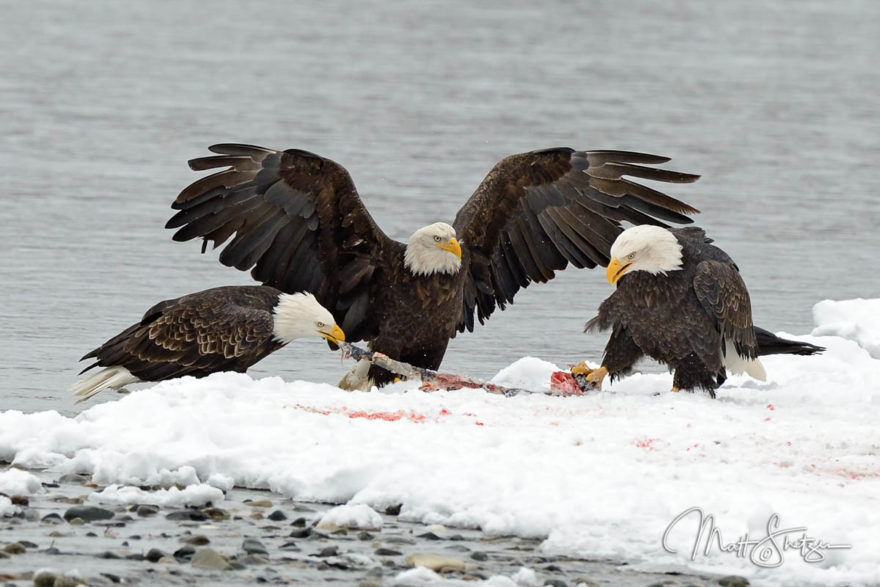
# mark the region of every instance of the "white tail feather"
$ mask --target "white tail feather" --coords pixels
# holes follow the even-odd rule
[[[138,382],[141,380],[132,375],[130,371],[124,367],[118,366],[111,366],[103,369],[87,377],[82,378],[71,386],[70,391],[77,396],[81,396],[76,403],[84,402],[105,389],[119,389],[129,384]]]
[[[725,350],[723,360],[724,366],[731,372],[735,374],[740,374],[744,372],[756,379],[762,381],[766,381],[766,372],[763,365],[758,358],[748,359],[741,356],[735,351],[735,347],[732,340],[726,339]]]

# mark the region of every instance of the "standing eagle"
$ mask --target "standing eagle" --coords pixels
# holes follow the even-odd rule
[[[87,400],[104,389],[117,389],[138,381],[161,381],[186,375],[201,377],[220,371],[244,372],[255,363],[295,339],[309,336],[322,337],[334,343],[345,340],[343,331],[336,325],[330,312],[318,303],[313,295],[305,293],[287,294],[269,286],[223,286],[160,302],[148,310],[140,321],[126,329],[80,359],[97,359],[94,363],[84,369],[81,374],[95,367],[104,368],[76,382],[70,390],[80,397],[77,403]]]
[[[534,281],[545,282],[570,263],[579,268],[608,264],[610,246],[621,231],[621,221],[637,224],[687,223],[695,208],[648,187],[629,180],[626,176],[673,183],[694,182],[699,176],[645,166],[667,162],[667,157],[620,151],[577,151],[563,147],[509,156],[496,165],[457,214],[452,225],[438,222],[415,231],[406,244],[391,239],[381,230],[365,208],[346,169],[329,159],[298,149],[278,151],[250,145],[222,144],[209,147],[216,155],[190,160],[192,170],[224,169],[196,181],[181,192],[171,207],[178,210],[165,227],[178,229],[173,240],[184,241],[200,237],[218,247],[232,236],[219,257],[223,264],[250,271],[256,281],[287,291],[310,291],[330,310],[352,341],[367,340],[372,350],[423,368],[438,369],[449,341],[458,331],[473,330],[475,313],[481,324],[496,309],[512,302],[516,291]],[[394,375],[377,367],[361,363],[340,384],[347,389],[388,383]]]
[[[783,339],[753,325],[749,294],[737,266],[725,252],[714,245],[702,229],[695,227],[668,229],[647,224],[627,229],[619,235],[611,248],[612,257],[607,267],[607,280],[617,286],[615,292],[600,305],[598,315],[586,324],[586,330],[612,330],[600,368],[587,373],[587,378],[597,389],[608,373],[614,378],[627,374],[635,362],[646,355],[667,365],[673,372],[673,390],[703,388],[714,398],[714,390],[726,380],[726,370],[736,373],[745,372],[756,379],[765,380],[765,370],[757,357],[770,354],[814,354],[825,349],[807,343]],[[584,366],[575,366],[574,373],[583,372]]]

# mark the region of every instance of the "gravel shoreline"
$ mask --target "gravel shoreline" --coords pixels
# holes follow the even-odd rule
[[[21,510],[12,516],[0,518],[0,584],[54,586],[131,584],[162,585],[200,584],[235,585],[336,582],[364,586],[424,584],[438,573],[450,584],[466,584],[499,575],[513,580],[503,584],[574,586],[612,585],[645,587],[651,585],[748,585],[744,578],[680,573],[675,570],[652,572],[631,569],[626,562],[552,555],[540,551],[540,539],[488,536],[478,530],[430,526],[399,520],[396,507],[383,512],[381,528],[373,530],[317,528],[315,524],[332,505],[300,502],[270,492],[235,488],[227,493],[223,502],[200,508],[172,508],[145,504],[124,506],[96,504],[86,498],[99,489],[88,476],[68,475],[58,479],[41,472],[28,471],[43,480],[43,491],[31,496],[10,496]]]

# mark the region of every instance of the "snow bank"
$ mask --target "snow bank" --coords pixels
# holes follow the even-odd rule
[[[381,528],[383,522],[381,517],[375,510],[364,504],[358,504],[354,505],[344,505],[333,508],[327,511],[318,522],[317,527],[321,529],[331,529],[343,528],[369,530],[377,530]]]
[[[42,488],[41,482],[35,475],[19,469],[11,468],[5,471],[0,471],[0,492],[10,496],[17,495],[32,495]]]
[[[880,359],[880,312],[878,308],[876,299],[855,299],[842,301],[825,300],[816,304],[813,309],[814,322],[818,325],[812,332],[813,336],[837,336],[852,340],[867,351],[874,359]]]
[[[371,393],[349,393],[328,385],[268,378],[256,381],[241,373],[171,381],[90,408],[73,419],[50,413],[0,412],[0,457],[21,466],[92,474],[97,484],[231,484],[268,489],[301,499],[383,508],[402,503],[402,518],[452,526],[478,527],[489,533],[542,537],[545,551],[630,560],[646,570],[684,568],[747,575],[754,584],[869,583],[880,581],[880,407],[880,362],[863,347],[870,337],[812,336],[800,337],[829,349],[816,357],[766,356],[767,382],[733,376],[712,401],[702,394],[670,393],[670,374],[634,375],[597,394],[566,398],[524,394],[508,398],[473,390],[421,394],[412,383],[399,383]],[[699,515],[710,516],[725,545],[748,533],[751,539],[764,538],[776,513],[779,531],[802,527],[753,550],[771,564],[774,543],[784,559],[778,568],[765,568],[747,560],[752,549],[725,552],[715,546],[690,556],[699,528]],[[534,389],[545,389],[551,365],[526,358],[501,372],[497,379]],[[880,315],[880,299],[835,307],[834,323],[864,326],[864,315]],[[795,538],[804,534],[825,542],[823,548],[797,550]],[[817,330],[829,326],[819,309]],[[822,562],[804,562],[820,554]]]
[[[202,507],[208,504],[214,504],[222,502],[225,494],[221,490],[206,484],[195,484],[187,486],[182,490],[175,487],[153,491],[146,491],[137,487],[112,484],[102,490],[89,495],[88,501],[107,504],[124,505],[145,504],[156,505],[164,507],[180,507],[189,506]]]
[[[19,506],[12,505],[10,498],[0,495],[0,518],[7,516],[11,516],[19,512],[20,510]]]

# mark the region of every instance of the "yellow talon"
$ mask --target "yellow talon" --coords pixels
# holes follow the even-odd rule
[[[603,365],[601,368],[595,369],[586,374],[587,381],[591,383],[594,389],[601,389],[602,382],[609,371]]]
[[[673,386],[671,390],[672,392],[677,393],[681,390],[678,387],[674,386]]]
[[[578,364],[571,366],[570,371],[572,375],[586,375],[593,370],[589,367],[588,367],[584,360],[578,363]]]
[[[601,389],[601,385],[604,378],[608,372],[607,368],[603,366],[595,369],[588,367],[584,361],[582,361],[575,365],[571,366],[570,371],[575,378],[584,378],[590,385],[593,389],[597,390]]]

